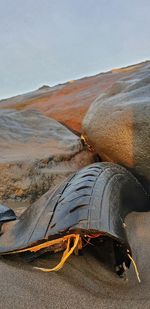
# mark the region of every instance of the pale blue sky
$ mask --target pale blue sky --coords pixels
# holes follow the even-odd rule
[[[95,74],[109,69],[139,62],[150,58],[150,0],[0,0],[0,98],[2,98],[33,90],[45,84],[52,85],[72,79],[76,79],[83,76]]]

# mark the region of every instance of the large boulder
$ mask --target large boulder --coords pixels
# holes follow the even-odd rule
[[[30,201],[34,201],[35,200],[49,189],[64,180],[65,177],[84,166],[93,162],[93,158],[92,154],[84,148],[79,137],[58,122],[43,115],[39,112],[29,110],[25,111],[1,110],[0,113],[0,201],[5,202],[9,200]]]
[[[119,69],[114,69],[108,72],[99,74],[95,76],[90,77],[86,77],[78,80],[72,81],[52,87],[44,86],[35,91],[10,98],[6,99],[0,101],[0,109],[7,109],[22,110],[33,109],[39,111],[46,116],[54,119],[58,121],[63,123],[69,127],[81,133],[81,127],[83,118],[88,109],[91,104],[100,94],[104,92],[116,81],[123,77],[126,77],[137,70],[144,65],[142,62],[141,64]]]
[[[105,95],[101,96],[92,104],[85,117],[83,123],[83,129],[84,133],[87,137],[88,141],[95,149],[104,161],[111,161],[123,165],[132,170],[133,173],[142,180],[146,187],[150,189],[150,63],[146,62],[137,72],[133,72],[128,78],[123,78],[118,82],[113,84],[113,86],[107,91]]]

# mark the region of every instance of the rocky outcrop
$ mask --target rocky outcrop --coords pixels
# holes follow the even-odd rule
[[[88,136],[89,140],[94,146],[103,160],[111,160],[129,167],[134,168],[138,175],[149,177],[149,146],[149,122],[148,73],[148,69],[150,62],[147,62],[126,68],[114,70],[91,77],[75,81],[71,81],[63,85],[59,85],[54,87],[43,86],[37,91],[5,100],[0,101],[0,202],[4,202],[9,200],[27,201],[29,202],[35,200],[49,189],[76,170],[94,161],[92,153],[86,150],[81,143],[80,138],[72,132],[74,130],[80,131],[82,118],[93,100],[100,94],[103,98],[98,99],[94,105],[89,111],[84,123],[84,130]],[[51,118],[51,116],[65,124],[64,126]],[[71,131],[67,127],[71,128]]]
[[[0,201],[5,202],[9,199],[34,201],[36,199],[48,190],[63,180],[68,175],[93,161],[92,154],[84,148],[79,137],[74,134],[61,124],[54,120],[46,117],[39,112],[30,110],[26,111],[2,110],[0,112]]]
[[[138,70],[146,64],[142,63],[140,64],[119,69],[114,69],[108,72],[99,74],[95,76],[83,78],[78,80],[73,80],[63,84],[52,87],[44,86],[35,91],[22,95],[17,96],[9,99],[0,101],[0,108],[19,110],[30,110],[32,109],[40,111],[43,114],[48,117],[53,118],[58,121],[79,132],[81,131],[81,126],[83,118],[88,109],[93,101],[100,95],[104,93],[117,81],[124,77],[126,78]]]
[[[127,78],[122,79],[118,82],[113,84],[113,86],[107,91],[105,95],[99,97],[91,106],[83,122],[83,129],[85,134],[86,134],[90,144],[94,147],[103,160],[112,161],[123,165],[131,169],[135,175],[141,179],[150,192],[150,63],[146,63]]]

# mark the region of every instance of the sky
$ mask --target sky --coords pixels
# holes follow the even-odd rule
[[[56,84],[86,76],[92,75],[112,69],[144,61],[150,59],[150,0],[0,0],[0,99],[31,91],[45,85],[52,86]]]

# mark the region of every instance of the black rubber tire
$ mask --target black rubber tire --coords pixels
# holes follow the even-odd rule
[[[84,168],[72,176],[56,189],[45,204],[41,206],[40,204],[35,203],[28,208],[7,233],[1,236],[0,241],[0,254],[17,250],[31,246],[37,242],[62,236],[68,233],[78,233],[82,236],[88,233],[102,232],[106,235],[114,240],[114,247],[116,258],[116,266],[120,268],[120,275],[123,271],[123,262],[128,268],[130,264],[127,249],[131,255],[131,250],[127,238],[124,223],[125,216],[132,211],[149,211],[149,199],[141,184],[137,180],[128,170],[118,165],[111,163],[95,163]],[[13,243],[12,241],[13,234]]]
[[[144,190],[142,186],[134,176],[124,168],[118,165],[109,163],[97,163],[86,167],[74,175],[67,183],[59,195],[59,188],[53,197],[59,196],[56,203],[53,206],[53,211],[45,236],[48,237],[53,234],[63,233],[71,230],[82,229],[102,230],[112,236],[117,237],[125,241],[125,235],[123,222],[126,215],[132,211],[149,211],[149,201],[147,193]]]

